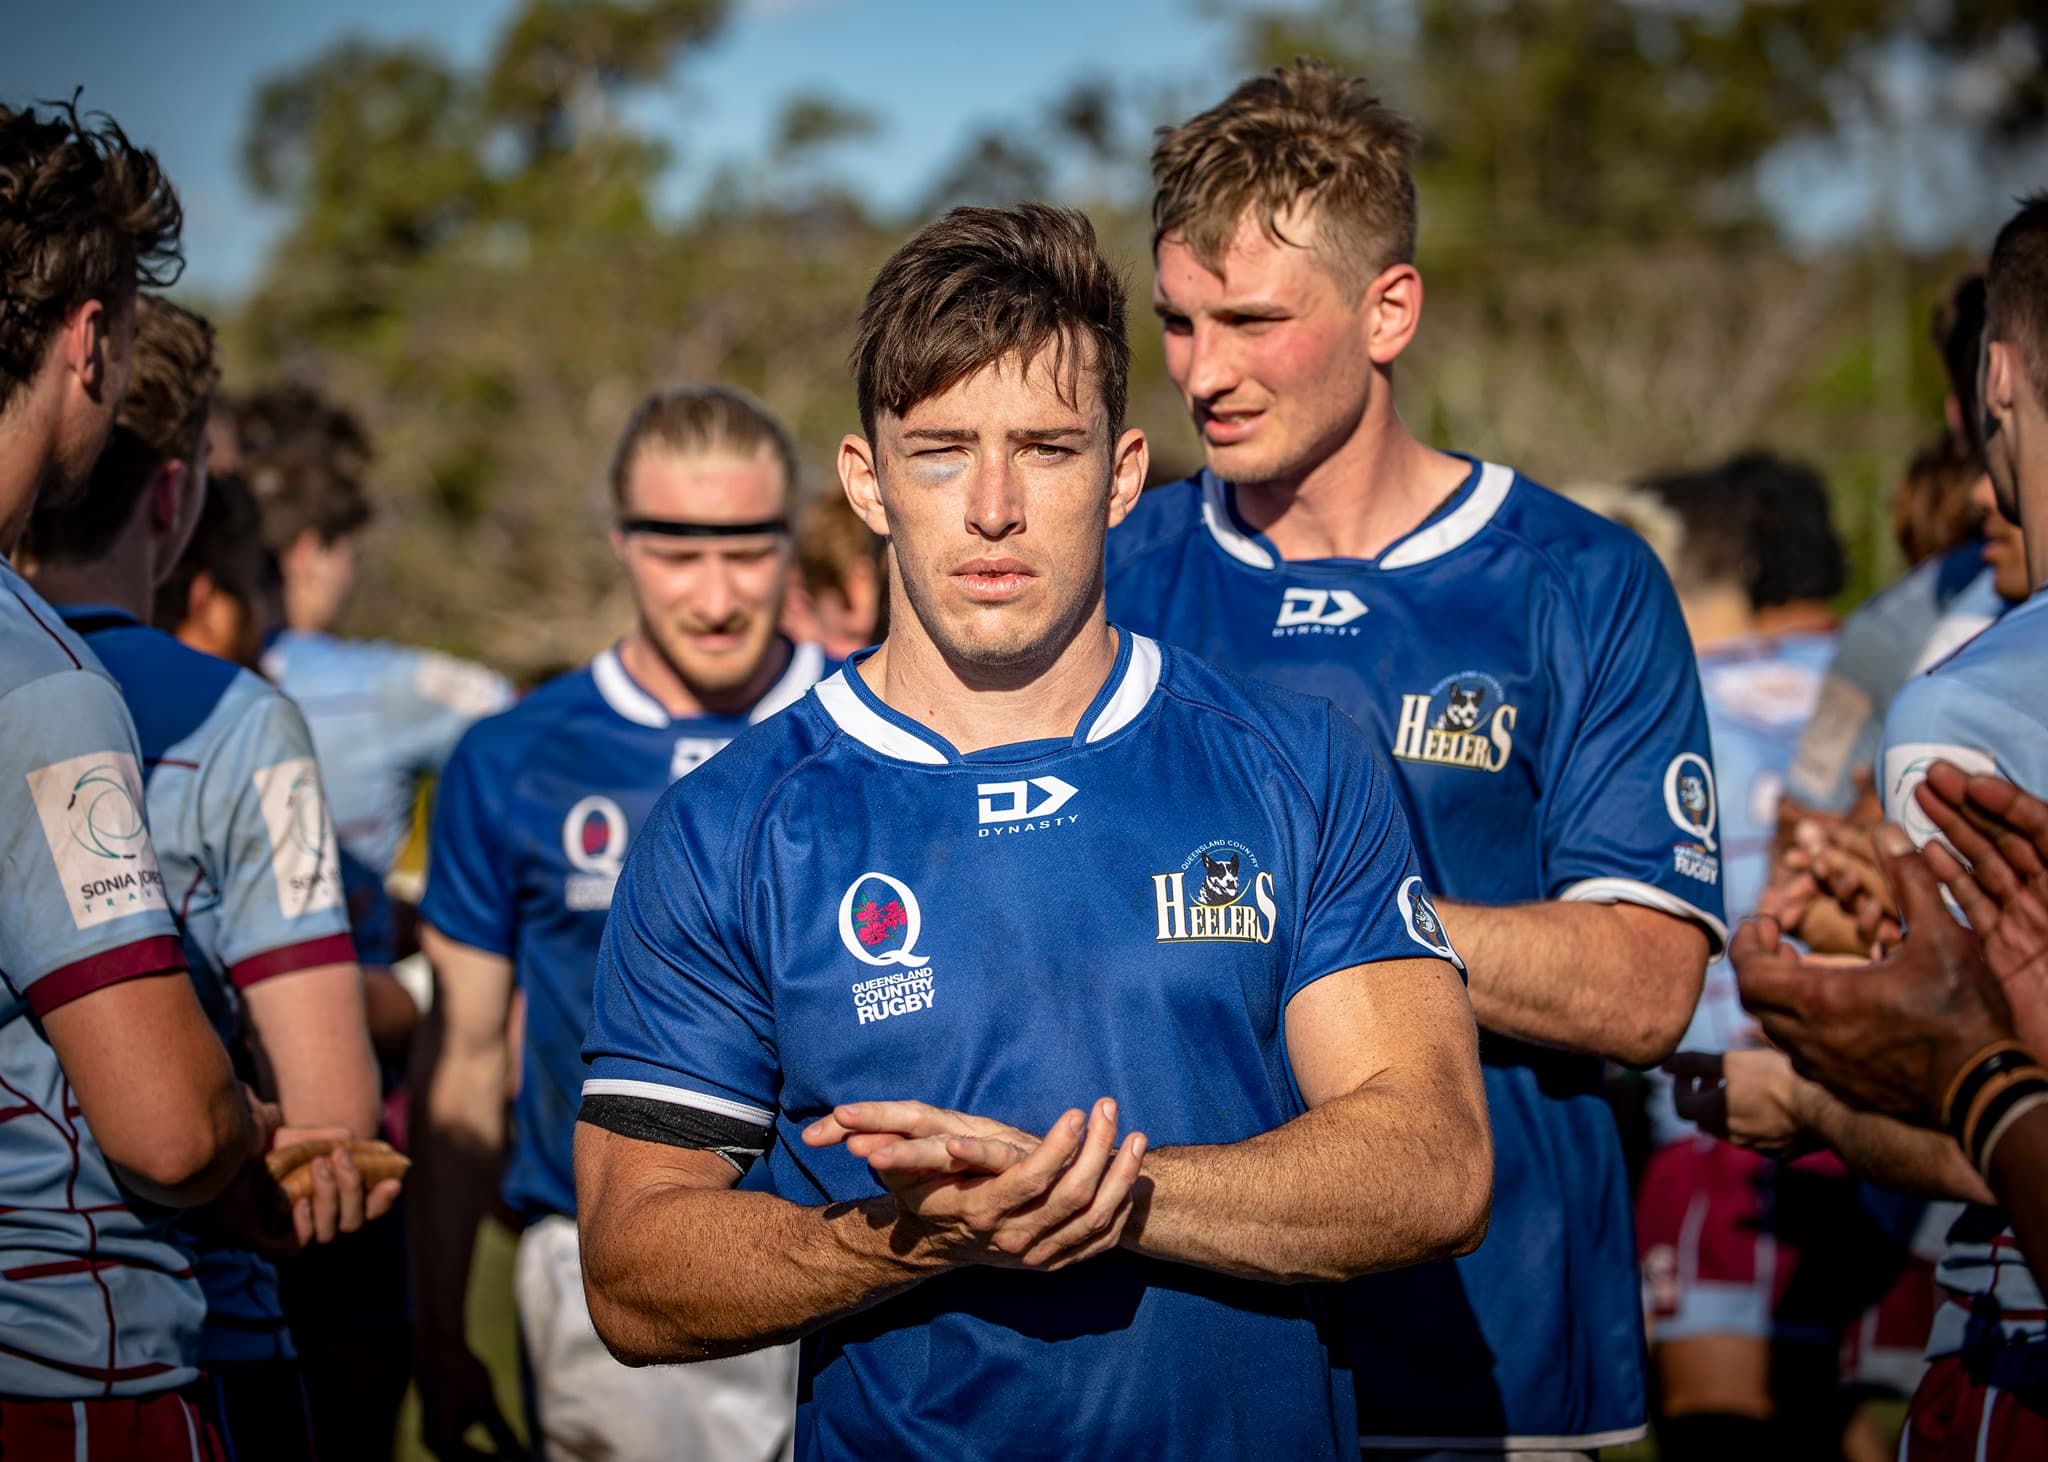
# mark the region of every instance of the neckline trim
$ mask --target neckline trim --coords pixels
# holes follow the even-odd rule
[[[613,645],[592,659],[591,674],[601,697],[614,712],[631,723],[653,729],[665,729],[676,722],[663,705],[631,676]],[[744,715],[748,724],[757,724],[797,701],[822,676],[826,661],[821,647],[812,643],[794,643],[783,674]]]
[[[919,765],[944,766],[969,764],[967,758],[938,733],[883,703],[857,670],[874,652],[871,647],[848,658],[841,669],[812,687],[821,709],[843,733],[887,758]],[[1163,656],[1157,642],[1119,627],[1117,659],[1103,685],[1080,718],[1067,749],[1100,743],[1132,724],[1152,701],[1162,676]]]
[[[1514,482],[1514,471],[1500,464],[1470,458],[1475,469],[1454,506],[1395,542],[1376,559],[1340,561],[1382,571],[1407,568],[1444,556],[1470,541],[1493,519],[1508,496]],[[1285,560],[1267,537],[1246,528],[1236,513],[1233,487],[1205,468],[1200,477],[1202,521],[1216,544],[1228,556],[1257,570],[1274,571],[1297,565],[1338,562],[1330,559]]]

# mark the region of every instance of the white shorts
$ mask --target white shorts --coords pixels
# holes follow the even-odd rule
[[[527,1227],[518,1240],[515,1265],[515,1294],[538,1415],[529,1421],[548,1462],[603,1458],[615,1462],[684,1458],[715,1462],[775,1462],[793,1455],[797,1347],[789,1344],[734,1357],[676,1366],[629,1368],[614,1360],[598,1337],[588,1313],[580,1267],[576,1226],[567,1218],[552,1215]]]

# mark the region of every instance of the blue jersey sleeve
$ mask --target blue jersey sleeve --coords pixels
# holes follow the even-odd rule
[[[201,828],[220,831],[209,870],[221,894],[221,958],[235,986],[244,987],[275,975],[355,960],[333,826],[305,721],[289,699],[267,689],[247,709],[221,743],[202,786]]]
[[[773,1124],[780,1084],[772,1000],[765,975],[752,964],[743,935],[746,902],[737,852],[714,824],[725,821],[713,808],[700,817],[690,817],[692,778],[668,792],[626,857],[604,936],[595,980],[593,1025],[584,1049],[590,1072],[584,1095],[638,1095],[767,1127]]]
[[[38,1015],[120,980],[183,969],[186,965],[166,900],[158,860],[148,832],[135,733],[116,688],[94,671],[78,669],[26,682],[0,700],[0,908],[0,967],[14,996],[24,995]]]
[[[1569,900],[1640,903],[1698,923],[1708,931],[1712,957],[1726,946],[1717,798],[1707,717],[1693,649],[1668,578],[1644,549],[1609,583],[1602,604],[1582,606],[1586,684],[1577,724],[1559,726],[1550,741],[1560,758],[1550,776],[1542,843],[1548,854],[1546,884],[1551,897]]]
[[[1305,904],[1301,950],[1283,997],[1286,1001],[1319,978],[1352,967],[1396,959],[1432,957],[1448,960],[1464,971],[1425,889],[1406,819],[1391,790],[1389,774],[1356,724],[1332,707],[1328,743],[1329,769],[1317,858]]]
[[[506,805],[512,787],[498,767],[496,728],[480,724],[459,743],[442,771],[432,813],[421,918],[444,936],[488,953],[509,958],[514,952],[517,929],[517,885],[506,859],[512,840]]]

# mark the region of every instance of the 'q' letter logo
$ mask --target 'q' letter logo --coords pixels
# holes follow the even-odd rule
[[[1693,835],[1708,852],[1718,851],[1714,833],[1717,811],[1712,770],[1704,758],[1695,753],[1685,752],[1674,758],[1667,769],[1663,790],[1667,813],[1677,827]]]
[[[915,895],[906,884],[884,873],[870,871],[855,879],[847,888],[838,907],[838,929],[844,946],[859,961],[877,967],[899,966],[917,970],[929,963],[929,958],[912,952],[921,932],[921,911]],[[883,902],[871,894],[856,906],[856,897],[869,882],[879,883],[895,896]],[[902,943],[894,949],[882,949],[900,934]]]

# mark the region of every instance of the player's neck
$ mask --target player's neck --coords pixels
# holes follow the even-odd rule
[[[738,716],[746,713],[765,696],[787,669],[792,651],[788,642],[777,636],[769,652],[747,681],[729,690],[713,692],[691,686],[656,646],[643,627],[637,626],[619,643],[619,660],[633,680],[662,706],[672,719],[680,720],[703,716]]]
[[[28,523],[37,497],[50,486],[56,460],[55,425],[48,402],[30,381],[0,414],[0,555],[11,555]]]
[[[1680,608],[1695,650],[1704,651],[1747,638],[1761,632],[1762,627],[1745,591],[1740,586],[1721,586],[1682,596]]]
[[[1071,737],[1115,666],[1119,646],[1098,602],[1076,633],[1042,665],[988,672],[949,659],[918,625],[908,604],[893,604],[890,634],[874,655],[852,670],[888,707],[933,730],[963,754],[1028,741]]]
[[[1353,434],[1337,449],[1298,476],[1264,484],[1237,484],[1237,509],[1252,528],[1265,533],[1285,559],[1351,558],[1371,559],[1422,524],[1469,475],[1470,464],[1422,444],[1408,430],[1395,410],[1389,390],[1381,389]]]
[[[1776,636],[1803,634],[1827,634],[1836,631],[1838,621],[1833,611],[1823,600],[1798,600],[1759,609],[1755,612],[1756,631],[1761,634]]]
[[[59,606],[92,605],[119,609],[148,624],[153,607],[154,565],[146,528],[132,521],[128,529],[97,559],[79,562],[37,563],[28,565],[30,582],[48,603]]]

